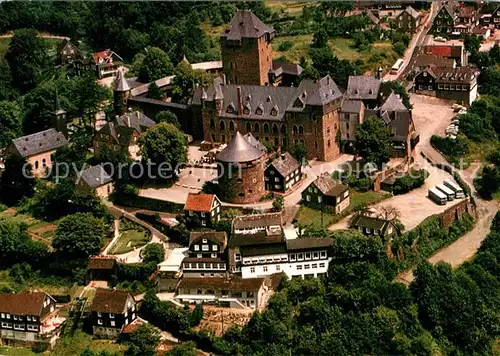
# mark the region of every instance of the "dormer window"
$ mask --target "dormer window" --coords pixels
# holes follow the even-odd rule
[[[263,109],[261,105],[259,105],[259,106],[256,110],[256,115],[262,115],[263,113]]]
[[[277,116],[278,114],[278,110],[276,106],[272,108],[271,111],[271,116]]]
[[[251,111],[251,106],[248,104],[246,104],[243,110],[243,112],[245,115],[249,115]]]
[[[271,102],[272,100],[271,96],[268,96],[266,100],[267,102]]]
[[[246,98],[247,101],[250,101],[251,100],[251,96],[249,93]]]
[[[297,98],[294,103],[293,106],[293,107],[298,108],[302,108],[304,105],[303,100],[302,102],[301,98]]]
[[[235,111],[235,109],[234,104],[231,103],[227,108],[226,112],[229,114],[233,114]]]

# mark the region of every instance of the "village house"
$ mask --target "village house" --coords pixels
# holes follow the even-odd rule
[[[140,151],[138,143],[139,136],[155,125],[157,124],[144,114],[138,111],[134,112],[130,111],[103,126],[93,137],[93,143],[94,153],[97,159],[99,159],[102,151],[125,153],[134,161],[141,160]]]
[[[124,327],[134,321],[137,316],[137,307],[135,299],[129,292],[98,288],[95,295],[90,308],[91,313],[90,317],[94,336],[104,338],[114,338],[118,337]]]
[[[271,191],[281,192],[283,193],[289,190],[301,180],[301,165],[289,152],[283,152],[278,157],[271,161],[270,165],[266,169],[264,174],[265,176],[265,180],[266,190]]]
[[[361,214],[358,214],[351,223],[351,229],[357,230],[363,234],[367,236],[380,236],[382,239],[382,241],[390,241],[398,233],[398,229],[394,223],[394,222],[387,220],[369,216]]]
[[[455,60],[457,66],[466,66],[468,62],[467,59],[467,54],[464,48],[463,44],[453,43],[449,44],[427,44],[422,47],[422,53],[437,56],[442,58]]]
[[[78,173],[76,180],[76,188],[82,191],[86,192],[90,192],[95,191],[96,196],[100,198],[105,198],[109,196],[114,190],[112,177],[107,173],[101,165],[95,165],[97,166],[92,166]]]
[[[17,294],[11,293],[4,293],[0,294],[0,338],[1,344],[8,346],[16,346],[29,347],[41,350],[52,349],[59,337],[62,328],[66,319],[58,315],[58,310],[56,306],[56,300],[48,294],[41,292],[22,292]]]
[[[116,260],[113,256],[97,256],[89,258],[87,269],[87,281],[98,280],[111,280],[112,276],[116,276],[118,267],[118,264]]]
[[[184,277],[223,277],[226,275],[227,267],[225,250],[227,246],[227,237],[225,232],[191,232],[188,252],[188,257],[184,258],[182,262],[182,269]]]
[[[116,76],[118,69],[122,64],[123,59],[117,54],[109,49],[107,49],[102,51],[93,53],[92,56],[94,67],[97,74],[98,78],[103,78],[112,76]]]
[[[463,6],[459,8],[455,23],[454,30],[454,34],[471,34],[475,28],[480,23],[479,14],[477,10],[472,6]]]
[[[452,1],[445,1],[441,7],[435,15],[435,16],[432,20],[432,26],[431,31],[438,35],[443,34],[451,34],[454,30],[455,22],[457,18],[454,5],[453,5]]]
[[[431,54],[420,53],[413,59],[410,65],[410,69],[408,75],[409,78],[412,78],[428,67],[433,67],[456,68],[456,62],[454,59],[450,59],[443,57],[438,56]]]
[[[483,19],[484,23],[487,24],[492,24],[496,29],[500,29],[500,5],[497,6],[495,10],[491,13],[489,17],[490,21],[488,21],[485,19]]]
[[[63,65],[71,64],[71,63],[77,59],[79,55],[79,51],[77,47],[68,40],[64,39],[61,43],[58,48],[59,62]]]
[[[193,193],[189,193],[184,208],[184,213],[187,220],[192,224],[199,226],[209,227],[218,222],[221,216],[221,203],[215,194]]]
[[[340,214],[349,206],[350,200],[349,187],[333,179],[327,171],[317,177],[317,179],[310,184],[302,193],[302,201],[304,205],[323,210],[325,206],[330,208],[333,214]],[[325,213],[330,212],[325,209]]]
[[[415,32],[420,25],[421,20],[421,16],[419,12],[414,9],[409,5],[405,10],[402,11],[396,16],[394,21],[396,29],[405,32]]]
[[[365,116],[365,106],[361,100],[353,100],[345,99],[342,104],[340,115],[340,127],[342,146],[342,152],[354,152],[354,147],[355,137],[357,126],[363,123]]]
[[[445,99],[454,100],[469,107],[477,97],[477,76],[472,68],[464,67],[450,68],[432,67],[428,67],[414,78],[414,89],[416,93],[434,96]]]
[[[31,166],[32,174],[37,177],[44,177],[53,165],[53,156],[57,149],[68,144],[68,142],[63,133],[59,132],[52,128],[47,130],[14,139],[13,139],[11,144],[6,148],[6,155],[12,154],[24,157]]]

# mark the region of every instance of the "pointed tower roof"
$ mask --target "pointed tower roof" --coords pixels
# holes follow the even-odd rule
[[[121,92],[125,92],[130,90],[131,89],[125,78],[122,68],[119,68],[118,71],[116,80],[115,85],[115,91]]]
[[[381,112],[388,111],[406,111],[408,110],[404,104],[403,103],[401,98],[396,94],[395,94],[393,90],[385,102],[381,107],[380,110]]]
[[[250,162],[258,159],[263,156],[263,152],[256,147],[251,144],[238,132],[237,132],[233,140],[228,144],[226,148],[219,153],[216,158],[218,160],[223,162],[234,163]]]
[[[271,33],[275,32],[273,28],[268,26],[261,21],[258,17],[254,15],[252,11],[248,10],[238,10],[231,21],[229,25],[226,29],[221,35],[229,40],[240,40],[243,38],[259,38],[267,33]]]
[[[184,54],[182,61],[181,59],[182,64],[183,63],[187,63],[185,64],[191,65],[189,61],[188,60]]]

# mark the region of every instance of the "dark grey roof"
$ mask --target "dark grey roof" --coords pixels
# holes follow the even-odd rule
[[[408,6],[404,11],[408,13],[409,15],[415,19],[418,19],[420,17],[420,13],[414,9],[410,6]]]
[[[348,113],[353,113],[360,114],[361,110],[364,105],[362,101],[360,100],[351,100],[347,99],[343,101],[341,109],[341,112]]]
[[[156,123],[148,117],[139,111],[129,112],[119,117],[112,122],[110,122],[105,125],[98,131],[97,136],[101,133],[109,134],[119,145],[127,145],[130,143],[130,139],[134,132],[143,133],[149,128],[155,125]]]
[[[234,138],[216,157],[217,161],[236,163],[248,162],[256,160],[263,156],[263,152],[256,147],[251,145],[238,131]]]
[[[333,179],[327,172],[325,172],[317,177],[317,178],[313,183],[324,195],[333,196],[338,196],[348,189],[348,186],[342,184]]]
[[[389,221],[372,217],[367,216],[359,214],[354,219],[351,226],[355,228],[361,227],[363,228],[367,228],[379,230],[382,230],[386,225]]]
[[[297,238],[295,239],[287,240],[287,250],[304,250],[322,248],[327,248],[332,246],[333,242],[333,238]]]
[[[296,111],[301,111],[307,106],[322,106],[332,102],[333,101],[342,98],[342,92],[331,77],[328,75],[318,80],[311,80],[307,79],[303,80],[295,90],[294,94],[290,99],[287,110]]]
[[[118,125],[124,127],[131,127],[135,129],[140,132],[144,131],[153,126],[157,123],[139,111],[134,112],[128,112],[121,116],[116,119]]]
[[[373,77],[369,76],[349,76],[348,80],[348,84],[346,94],[349,99],[368,100],[372,100],[377,99],[381,88],[382,81]]]
[[[228,247],[230,248],[246,246],[262,245],[267,244],[274,244],[279,243],[285,241],[284,232],[276,235],[266,235],[266,231],[259,231],[261,232],[250,234],[233,234],[230,239],[228,243]]]
[[[414,61],[414,66],[423,67],[431,66],[442,67],[454,67],[455,64],[455,60],[437,56],[435,55],[422,53],[417,55]]]
[[[274,72],[277,76],[282,73],[286,74],[299,76],[303,71],[303,68],[298,64],[283,62],[273,60],[272,63],[272,72]]]
[[[234,219],[232,224],[233,230],[258,227],[263,226],[269,226],[282,225],[282,215],[279,211],[274,213],[268,213],[247,215],[239,216]]]
[[[221,38],[225,38],[228,40],[240,40],[243,38],[259,38],[267,33],[271,33],[275,32],[273,28],[266,25],[256,16],[249,10],[238,10],[228,26],[225,30],[220,36]]]
[[[285,242],[281,242],[277,243],[258,245],[244,246],[240,247],[240,251],[242,256],[246,257],[251,256],[257,256],[277,254],[287,253],[287,247]]]
[[[384,103],[381,107],[380,110],[381,112],[388,111],[406,111],[408,110],[403,103],[401,98],[396,94],[392,91],[391,93]]]
[[[437,76],[436,83],[439,84],[445,83],[444,84],[452,83],[450,84],[469,84],[473,81],[475,77],[475,73],[471,68],[467,67],[458,67],[454,68],[436,68],[436,72]]]
[[[78,174],[80,179],[82,179],[88,186],[92,188],[96,188],[108,183],[112,181],[112,177],[105,171],[101,165],[97,165],[88,168],[82,171]]]
[[[12,141],[17,150],[21,156],[26,157],[49,151],[51,151],[68,144],[68,142],[64,135],[52,128],[47,130],[14,139]]]
[[[122,71],[121,67],[118,71],[116,79],[115,84],[114,90],[120,92],[125,92],[130,90],[131,89],[123,73],[123,69]]]
[[[244,137],[251,145],[257,148],[263,152],[267,152],[267,149],[265,145],[254,137],[251,133],[247,133]]]
[[[409,134],[412,123],[411,111],[407,110],[402,111],[385,111],[383,114],[390,123],[385,125],[388,125],[391,131],[392,135],[392,140],[397,141],[406,142]]]
[[[284,152],[277,158],[272,161],[270,166],[274,167],[278,171],[281,176],[286,178],[288,175],[300,167],[299,163],[289,152]]]

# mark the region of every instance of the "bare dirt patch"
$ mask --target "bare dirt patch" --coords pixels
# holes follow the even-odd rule
[[[232,326],[237,326],[242,327],[248,323],[253,314],[254,310],[248,309],[241,309],[221,308],[213,306],[203,306],[204,316],[200,324],[197,328],[201,330],[209,330],[214,332],[218,336],[220,336]]]

